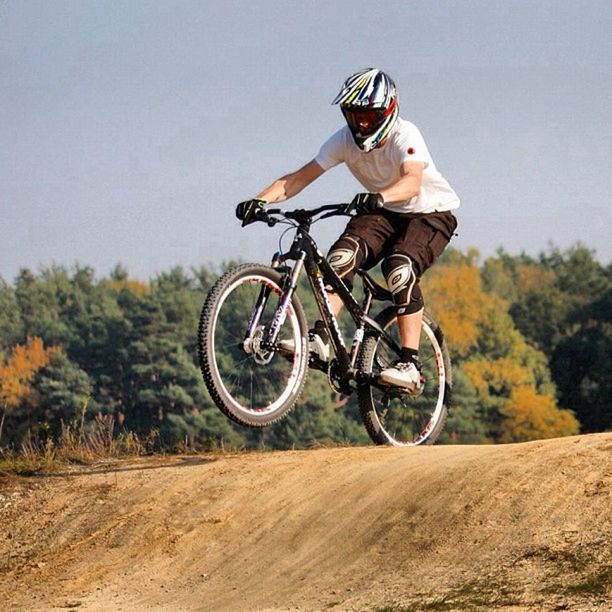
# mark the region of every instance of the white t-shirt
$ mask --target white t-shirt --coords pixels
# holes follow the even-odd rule
[[[378,192],[399,180],[401,164],[406,161],[424,162],[424,167],[420,193],[401,205],[385,206],[389,210],[408,213],[424,213],[448,211],[459,207],[460,201],[457,195],[446,180],[436,168],[421,134],[415,124],[399,118],[383,146],[366,153],[355,144],[349,128],[345,126],[332,135],[322,146],[315,160],[325,171],[343,162],[362,185],[370,192]]]

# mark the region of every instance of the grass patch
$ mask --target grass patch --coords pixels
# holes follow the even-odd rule
[[[31,438],[22,444],[19,451],[0,449],[0,472],[22,476],[30,476],[37,473],[53,471],[71,464],[87,465],[102,460],[142,456],[150,454],[154,451],[158,436],[157,432],[152,432],[142,441],[134,432],[122,432],[114,435],[115,423],[111,415],[101,415],[95,419],[92,427],[85,433],[82,427],[62,426],[62,432],[56,444],[50,436],[43,442]]]

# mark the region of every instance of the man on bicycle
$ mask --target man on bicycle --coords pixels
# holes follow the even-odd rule
[[[457,221],[451,211],[459,207],[459,198],[435,166],[421,134],[415,125],[399,117],[397,89],[393,80],[383,71],[369,67],[349,77],[331,104],[339,104],[347,124],[326,140],[315,158],[299,169],[276,180],[255,198],[238,204],[237,216],[248,221],[265,204],[283,201],[294,196],[332,167],[344,163],[367,191],[354,196],[350,207],[359,213],[352,217],[345,230],[329,251],[328,261],[350,288],[356,268],[369,269],[379,262],[395,304],[402,346],[400,357],[393,365],[380,373],[379,381],[418,393],[422,385],[421,368],[418,353],[424,304],[419,279],[446,247],[456,229]],[[326,359],[329,353],[327,332],[318,321],[311,335],[311,349]],[[330,300],[335,316],[342,310],[343,303],[337,295],[331,293]]]

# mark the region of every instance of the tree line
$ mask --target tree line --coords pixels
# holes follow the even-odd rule
[[[0,448],[18,448],[26,440],[59,440],[66,426],[93,427],[98,419],[111,418],[115,430],[151,440],[153,448],[213,448],[221,445],[237,448],[288,448],[322,444],[361,444],[370,441],[360,421],[355,397],[343,398],[330,388],[324,375],[311,371],[301,400],[288,418],[264,430],[235,427],[214,406],[204,386],[197,364],[197,323],[204,296],[228,263],[218,270],[208,266],[188,271],[178,267],[144,282],[133,278],[119,265],[107,277],[97,278],[92,268],[52,266],[35,272],[23,268],[12,283],[0,278]],[[603,266],[586,247],[579,245],[565,251],[554,249],[535,257],[500,252],[481,263],[477,252],[450,249],[422,280],[428,308],[444,329],[453,361],[453,401],[442,443],[482,443],[511,442],[612,429],[612,413],[608,406],[612,383],[609,365],[612,331],[612,296],[611,265]],[[316,318],[316,306],[305,286],[299,293],[310,322]],[[349,319],[343,323],[350,334]]]

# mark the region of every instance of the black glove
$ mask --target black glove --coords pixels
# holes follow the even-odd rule
[[[252,199],[238,203],[236,209],[236,217],[242,221],[242,227],[254,222],[258,212],[264,209],[265,200],[257,199]]]
[[[372,212],[382,208],[384,200],[382,196],[378,193],[358,193],[353,199],[349,207],[348,212],[355,210],[359,213]]]

